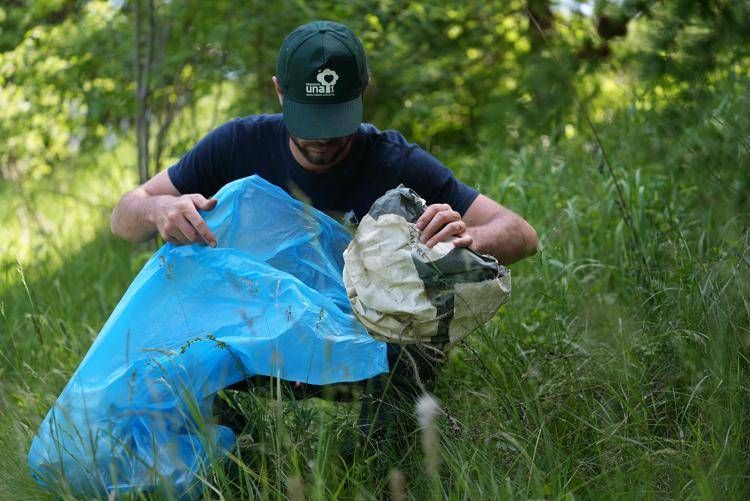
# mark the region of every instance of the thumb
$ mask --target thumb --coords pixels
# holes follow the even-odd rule
[[[207,199],[203,196],[199,194],[192,195],[192,200],[196,208],[200,210],[210,210],[214,208],[217,203],[217,199],[213,198]]]

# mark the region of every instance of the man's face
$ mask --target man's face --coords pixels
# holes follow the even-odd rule
[[[353,135],[335,138],[321,139],[314,139],[316,140],[298,138],[290,134],[290,138],[297,147],[302,155],[309,163],[319,166],[325,166],[332,165],[343,159],[353,138]]]

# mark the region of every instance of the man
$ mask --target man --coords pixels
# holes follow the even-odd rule
[[[521,217],[455,179],[450,171],[428,153],[409,143],[396,131],[381,132],[371,125],[362,123],[362,97],[368,82],[368,73],[364,51],[360,42],[348,28],[338,23],[319,21],[300,26],[285,39],[280,51],[274,83],[284,115],[262,115],[233,120],[212,131],[178,162],[122,197],[111,216],[112,232],[132,242],[147,241],[158,232],[165,240],[178,244],[198,243],[215,246],[217,241],[197,211],[213,209],[216,200],[208,198],[229,181],[257,173],[295,196],[326,212],[353,213],[358,220],[366,213],[372,203],[387,190],[403,183],[425,198],[430,205],[417,224],[427,245],[455,238],[454,245],[493,255],[505,265],[537,252],[537,237],[533,228]]]
[[[334,22],[318,21],[298,27],[283,41],[277,63],[277,75],[272,78],[283,112],[278,115],[256,115],[230,121],[212,131],[174,165],[123,196],[111,215],[111,226],[114,233],[130,241],[145,241],[159,233],[165,240],[177,244],[195,243],[216,246],[216,239],[197,210],[211,210],[216,202],[211,196],[229,181],[257,174],[322,211],[339,214],[349,213],[358,221],[378,197],[402,183],[427,200],[429,206],[417,223],[427,246],[452,239],[454,245],[493,255],[504,265],[536,253],[537,239],[535,231],[523,218],[455,179],[450,171],[428,153],[406,141],[400,133],[392,131],[381,132],[372,125],[362,123],[362,98],[369,80],[364,48],[348,27]],[[388,349],[392,368],[398,349]]]

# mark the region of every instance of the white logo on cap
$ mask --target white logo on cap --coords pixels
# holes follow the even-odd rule
[[[339,78],[336,72],[327,68],[322,70],[319,70],[316,76],[317,83],[306,83],[306,96],[334,96],[334,87]]]

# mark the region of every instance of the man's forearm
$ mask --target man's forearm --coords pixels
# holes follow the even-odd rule
[[[497,258],[500,263],[506,265],[511,264],[524,258],[533,255],[537,252],[538,242],[536,232],[530,225],[520,218],[504,214],[497,216],[485,224],[467,228],[467,233],[472,236],[473,242],[470,247],[477,252],[484,254],[489,254]]]
[[[171,195],[161,195],[157,196],[148,194],[143,188],[139,187],[125,194],[112,212],[110,223],[112,232],[122,238],[131,242],[143,242],[153,237],[157,231],[157,227],[153,218],[161,198]]]

